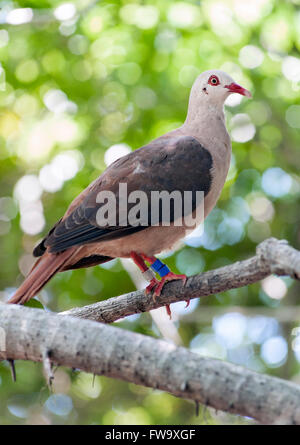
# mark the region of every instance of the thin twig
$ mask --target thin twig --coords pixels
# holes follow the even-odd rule
[[[43,355],[43,369],[45,378],[48,386],[50,390],[52,389],[52,385],[54,378],[51,359],[51,353],[49,349],[46,349],[42,355]]]
[[[16,373],[15,364],[14,360],[8,359],[8,362],[10,366],[12,379],[13,382],[16,382]]]

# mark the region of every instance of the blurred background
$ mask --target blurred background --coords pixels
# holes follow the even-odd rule
[[[32,248],[62,215],[71,201],[115,159],[182,124],[185,118],[190,87],[200,71],[215,68],[225,70],[253,93],[252,101],[233,94],[226,103],[226,117],[233,144],[233,158],[228,178],[217,207],[208,218],[202,235],[200,230],[186,238],[180,250],[163,256],[174,272],[190,275],[222,266],[254,255],[256,244],[271,236],[287,239],[294,247],[300,248],[300,133],[300,0],[112,1],[83,0],[67,2],[40,0],[14,2],[1,0],[0,9],[0,300],[5,301],[22,281],[32,264]],[[299,284],[290,279],[272,276],[255,285],[192,301],[187,310],[182,303],[172,305],[173,321],[168,321],[164,308],[114,323],[119,327],[183,345],[196,353],[240,364],[254,370],[300,383],[300,317]],[[62,368],[56,370],[52,394],[46,386],[40,365],[29,362],[16,362],[17,382],[12,383],[8,362],[0,362],[0,424],[226,424],[251,423],[250,419],[227,415],[202,407],[197,418],[194,405],[165,393],[105,378],[87,374]],[[55,277],[42,292],[39,299],[45,309],[58,312],[112,297],[145,286],[137,269],[130,261],[115,261],[89,269],[65,272]]]

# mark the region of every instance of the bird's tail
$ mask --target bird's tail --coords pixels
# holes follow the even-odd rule
[[[58,254],[52,254],[47,252],[40,258],[36,262],[28,275],[22,284],[8,302],[14,304],[23,304],[36,295],[45,285],[63,266],[72,255],[74,249],[70,249]]]

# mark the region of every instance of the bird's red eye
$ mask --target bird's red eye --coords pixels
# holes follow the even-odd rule
[[[208,81],[209,84],[213,86],[216,86],[220,84],[218,77],[214,75],[210,76],[210,77]]]

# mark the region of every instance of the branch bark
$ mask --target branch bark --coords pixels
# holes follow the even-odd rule
[[[162,294],[155,302],[142,291],[134,292],[92,305],[74,309],[56,315],[37,309],[0,304],[0,359],[14,360],[23,359],[43,362],[48,381],[52,379],[51,364],[62,365],[101,375],[120,379],[142,385],[167,391],[176,396],[192,400],[225,411],[251,417],[262,423],[275,424],[300,424],[300,387],[292,383],[248,370],[239,366],[213,359],[200,357],[186,349],[158,340],[95,322],[100,321],[108,323],[131,314],[148,311],[166,304],[212,294],[239,287],[259,281],[272,273],[279,275],[288,275],[296,279],[300,279],[300,253],[285,242],[271,238],[260,244],[254,257],[216,270],[203,273],[189,278],[183,287],[179,281],[168,283],[164,288]],[[5,348],[1,352],[5,340]]]
[[[296,279],[300,279],[300,252],[293,248],[284,240],[278,240],[274,238],[270,238],[258,245],[256,251],[256,255],[249,259],[242,261],[214,270],[190,277],[189,277],[184,287],[181,281],[174,281],[166,284],[160,296],[154,301],[151,295],[147,295],[142,291],[136,291],[96,303],[79,308],[74,308],[61,314],[98,321],[106,323],[110,323],[127,316],[148,311],[168,304],[218,293],[258,282],[273,273],[279,275],[287,275]]]
[[[43,361],[47,356],[53,364],[66,366],[97,374],[120,379],[137,384],[166,391],[176,396],[192,400],[228,412],[251,417],[265,424],[300,424],[300,387],[289,382],[253,372],[241,367],[218,360],[201,357],[181,347],[177,347],[169,343],[88,320],[80,320],[73,317],[54,314],[37,309],[0,304],[0,321],[2,330],[6,333],[5,351],[0,352],[0,359]]]

